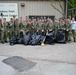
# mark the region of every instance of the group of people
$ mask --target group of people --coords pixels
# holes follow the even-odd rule
[[[72,20],[70,18],[66,18],[66,19],[61,18],[58,20],[56,19],[52,20],[49,18],[44,17],[43,19],[37,18],[39,19],[34,18],[30,19],[29,18],[25,18],[24,22],[21,16],[18,20],[14,15],[13,18],[9,19],[11,20],[7,22],[6,19],[7,18],[0,19],[0,42],[3,43],[9,42],[9,41],[12,37],[16,35],[16,36],[20,38],[23,37],[21,33],[25,34],[26,33],[30,33],[31,35],[35,33],[38,34],[42,34],[40,35],[46,36],[46,33],[50,33],[50,32],[54,31],[54,37],[56,37],[57,30],[60,29],[65,31],[65,38],[66,42],[69,41],[71,41],[71,35],[73,38],[75,43],[76,40],[75,39],[76,33],[74,28],[73,30],[73,25],[76,25],[76,23],[73,17]]]

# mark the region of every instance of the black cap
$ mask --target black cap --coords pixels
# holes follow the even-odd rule
[[[17,17],[15,16],[17,15],[13,15],[13,18]]]
[[[1,17],[3,17],[3,13],[1,13]]]

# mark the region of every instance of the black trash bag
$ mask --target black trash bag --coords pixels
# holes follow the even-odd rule
[[[23,38],[19,38],[18,40],[18,44],[23,44]]]
[[[52,32],[51,32],[47,34],[46,35],[45,44],[51,44],[51,45],[55,44],[54,32],[53,30]]]
[[[59,29],[56,34],[56,42],[59,43],[66,43],[65,40],[65,34],[64,30]]]
[[[10,40],[9,43],[10,41],[10,45],[14,45],[18,43],[18,40],[17,36],[13,36]]]
[[[28,33],[29,34],[25,34],[23,37],[23,44],[25,45],[29,45],[29,43],[31,39],[31,35]]]
[[[41,35],[33,34],[31,37],[31,39],[30,44],[33,45],[40,45],[41,44],[40,40],[41,42]]]
[[[45,43],[46,36],[41,35],[40,40],[40,44]]]

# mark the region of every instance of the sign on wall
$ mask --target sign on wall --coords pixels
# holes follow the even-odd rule
[[[0,14],[3,13],[3,18],[6,18],[7,21],[11,20],[9,19],[13,17],[13,15],[16,15],[16,18],[18,18],[18,4],[16,3],[0,3]],[[1,15],[0,17],[1,19]]]

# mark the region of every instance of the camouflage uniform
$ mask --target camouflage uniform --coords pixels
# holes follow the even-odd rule
[[[19,24],[19,37],[22,37],[22,34],[24,34],[24,26],[22,20]]]
[[[65,22],[63,21],[64,22],[59,22],[59,29],[64,30],[64,28]]]
[[[46,20],[44,23],[44,29],[43,27],[44,31],[44,34],[45,36],[48,31],[49,27],[49,24]]]
[[[2,36],[3,38],[2,33],[2,20],[0,18],[0,41],[2,42],[3,41]]]
[[[2,43],[4,43],[4,30],[2,25],[0,23],[0,38]]]
[[[53,22],[48,22],[48,33],[53,31],[54,29],[54,27]]]
[[[0,25],[0,35],[1,37],[0,38],[2,43],[7,42],[7,36],[8,28],[7,30],[8,22],[7,24],[5,17],[3,20],[3,24],[1,20]]]
[[[76,31],[74,30],[72,30],[72,33],[74,42],[76,42]]]
[[[8,24],[9,26],[8,22],[4,23],[3,22],[4,28],[4,41],[7,42],[8,42],[7,38],[8,40]]]
[[[57,20],[56,20],[53,25],[54,25],[54,35],[56,39],[56,35],[58,28],[59,30],[59,24]]]
[[[43,34],[44,36],[44,23],[42,23],[41,19],[38,23],[37,28],[38,34]]]
[[[30,33],[32,35],[34,32],[34,28],[33,24],[31,20],[30,19],[26,26],[26,32]]]
[[[33,33],[37,33],[37,24],[38,24],[36,20],[34,20],[32,24],[33,24]]]
[[[24,26],[23,30],[25,34],[26,30],[27,22],[25,21],[23,23],[23,28]]]
[[[66,22],[64,26],[65,34],[65,40],[67,41],[71,40],[71,27],[72,29],[71,25],[72,26],[70,22]]]
[[[8,27],[9,31],[8,29],[9,35],[9,39],[11,39],[13,37],[14,33],[14,23],[12,19],[10,22],[9,20],[9,26]]]
[[[19,23],[17,18],[15,21],[14,33],[15,36],[16,34],[19,38]]]

